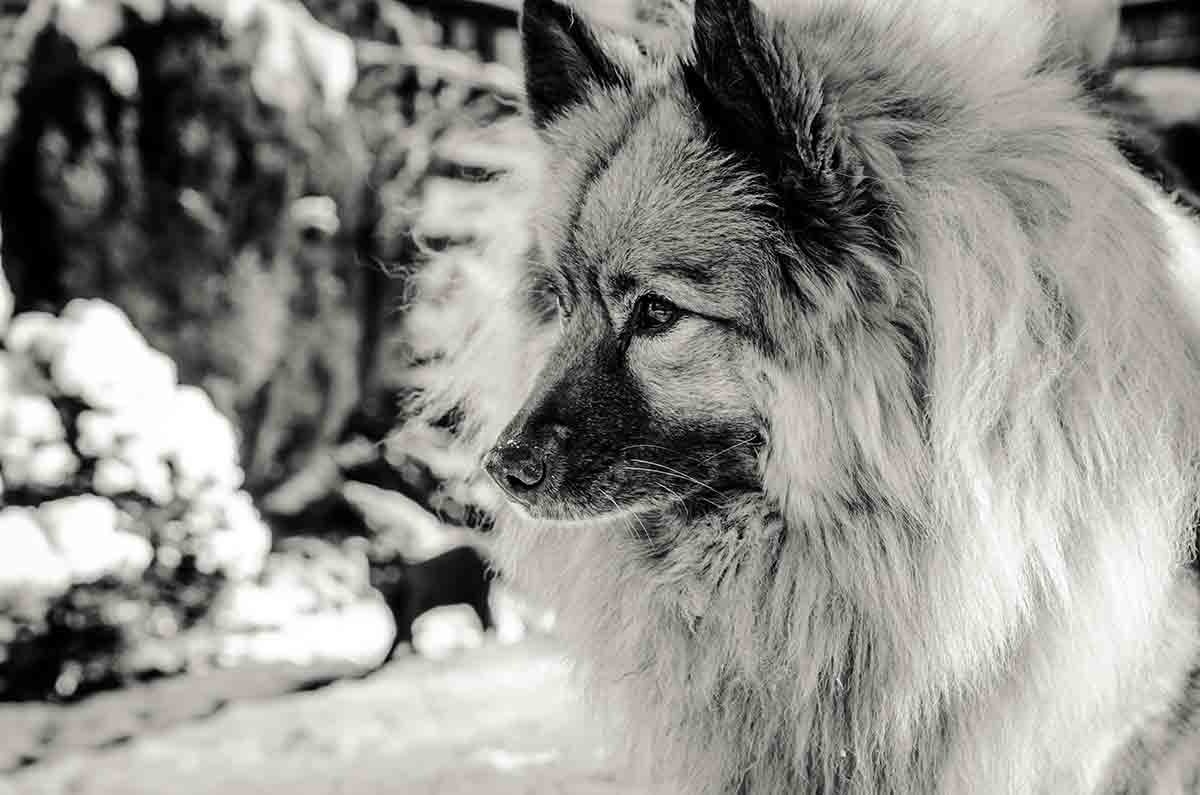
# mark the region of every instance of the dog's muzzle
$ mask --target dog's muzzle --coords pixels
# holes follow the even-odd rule
[[[484,458],[484,468],[496,484],[514,501],[528,508],[534,500],[549,484],[551,473],[559,455],[560,445],[557,436],[551,432],[545,439],[534,442],[521,438],[509,438],[497,444]]]

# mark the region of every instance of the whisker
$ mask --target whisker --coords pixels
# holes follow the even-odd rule
[[[623,448],[620,452],[623,453],[631,450],[644,448],[645,449],[654,449],[666,451],[674,454],[676,452],[671,448],[660,445],[648,444],[635,444],[633,445],[629,445]]]
[[[627,528],[636,536],[636,532],[628,518],[621,517],[623,511],[612,494],[601,488],[597,487],[598,491],[612,503],[618,517],[623,518]],[[649,531],[636,513],[632,513],[633,518],[636,519],[642,530],[642,539],[648,545],[653,544]]]
[[[757,437],[750,437],[750,438],[740,441],[720,451],[701,460],[700,463],[706,463],[712,460],[732,451],[733,450],[756,441]]]
[[[652,467],[658,467],[661,474],[669,474],[684,479],[697,485],[710,490],[722,497],[727,495],[712,486],[699,480],[694,477],[663,464],[656,462],[638,459],[629,459],[633,463],[643,464]]]
[[[640,517],[636,512],[632,512],[631,514],[641,528],[643,541],[649,546],[653,548],[655,544],[654,540],[648,529]]]
[[[691,519],[689,507],[685,498],[677,492],[669,487],[664,483],[656,481],[655,486],[667,492],[672,497],[674,502],[682,506],[685,516],[685,520],[690,523]],[[708,502],[716,507],[720,507],[718,504],[705,498],[701,498]]]
[[[725,494],[707,485],[679,473],[667,472],[662,470],[642,467],[636,467],[627,465],[624,470],[636,472],[643,472],[660,475],[668,475],[682,478],[708,488],[720,496],[725,498]],[[703,501],[716,508],[723,507],[721,503],[706,497],[698,496],[695,498]],[[686,499],[676,493],[672,492],[677,497],[686,505]],[[665,490],[667,490],[663,484],[657,483],[656,485]]]

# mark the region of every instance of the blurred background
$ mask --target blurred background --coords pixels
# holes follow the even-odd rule
[[[553,605],[536,605],[489,572],[483,555],[493,494],[451,444],[453,424],[406,424],[405,402],[486,306],[489,276],[516,264],[525,241],[527,197],[495,179],[530,158],[531,134],[522,122],[517,0],[0,0],[0,793],[307,793],[632,792],[567,680],[567,664],[553,638]],[[1128,156],[1180,198],[1200,207],[1200,6],[1191,0],[1060,0],[1072,40],[1096,69],[1096,87],[1126,127]],[[580,0],[581,11],[673,27],[686,0]]]

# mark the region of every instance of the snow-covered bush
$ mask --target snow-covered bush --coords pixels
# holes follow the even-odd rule
[[[67,590],[71,582],[71,572],[65,559],[56,552],[37,520],[33,510],[21,508],[10,508],[0,512],[0,536],[3,540],[3,555],[0,555],[0,591],[12,594],[23,594],[33,598],[57,595]]]
[[[149,541],[141,534],[121,527],[121,516],[116,506],[105,498],[88,495],[60,499],[44,503],[36,510],[36,518],[51,546],[62,560],[73,583],[91,583],[109,575],[122,579],[131,579],[141,576],[153,561],[154,553]]]
[[[14,316],[0,338],[0,625],[0,668],[0,694],[29,684],[21,679],[21,665],[66,666],[56,632],[87,625],[116,629],[107,647],[79,652],[109,652],[135,634],[172,634],[202,615],[221,584],[253,578],[261,570],[270,547],[270,532],[242,487],[236,432],[201,389],[178,384],[172,360],[150,347],[121,311],[104,301],[76,299],[57,316],[33,311]],[[54,683],[59,692],[88,684],[86,678]],[[144,609],[111,611],[105,604],[143,604]]]

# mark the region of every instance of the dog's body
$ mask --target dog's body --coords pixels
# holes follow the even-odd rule
[[[1199,246],[1195,228],[1121,159],[1107,128],[1052,45],[1053,22],[1019,4],[792,0],[762,12],[745,0],[696,0],[693,53],[674,58],[603,37],[554,0],[527,0],[523,25],[531,117],[545,145],[536,248],[508,300],[453,357],[434,410],[461,405],[465,428],[515,507],[497,521],[499,568],[552,604],[600,702],[619,706],[631,749],[681,793],[1180,793],[1200,791],[1200,598],[1190,560],[1200,447]]]

